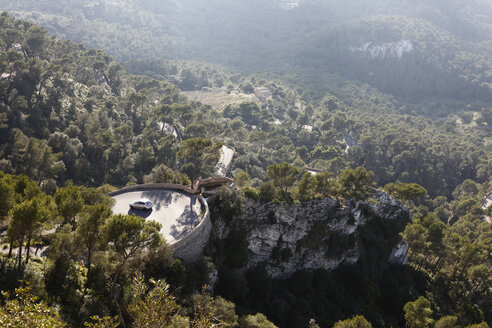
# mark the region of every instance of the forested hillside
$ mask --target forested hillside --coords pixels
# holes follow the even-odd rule
[[[485,46],[478,46],[463,41],[452,34],[422,20],[410,19],[403,16],[379,16],[369,19],[365,19],[328,30],[300,43],[289,44],[279,52],[284,55],[283,59],[297,66],[329,73],[337,73],[350,79],[365,81],[389,94],[402,98],[410,102],[430,98],[442,98],[473,102],[480,101],[490,101],[492,95],[490,85],[491,81],[488,61],[490,50]]]
[[[299,7],[290,11],[281,10],[277,0],[262,1],[218,0],[204,2],[195,0],[150,2],[146,1],[100,1],[90,2],[71,0],[56,4],[46,1],[0,1],[0,7],[20,17],[35,21],[63,38],[70,38],[87,46],[104,49],[121,61],[158,58],[196,60],[216,63],[250,73],[265,72],[299,73],[321,88],[330,83],[330,74],[338,74],[347,79],[364,81],[413,105],[429,99],[440,105],[435,111],[458,110],[469,104],[480,106],[491,98],[489,59],[492,49],[490,45],[492,5],[483,1],[469,1],[464,5],[456,1],[412,1],[362,0],[343,3],[324,1],[301,1]],[[445,105],[440,104],[444,99],[454,99]]]
[[[125,185],[130,182],[143,182],[143,174],[148,174],[157,163],[173,167],[177,145],[175,136],[165,134],[158,125],[160,114],[176,109],[175,122],[182,120],[186,125],[195,118],[193,112],[198,111],[204,115],[210,108],[197,104],[186,104],[186,99],[179,94],[179,89],[173,85],[148,78],[128,75],[112,58],[101,51],[91,50],[70,41],[58,41],[47,34],[45,30],[25,21],[15,21],[3,13],[2,18],[2,76],[0,81],[2,98],[2,171],[28,175],[49,190],[70,180],[77,184],[99,185],[106,183],[117,185]]]
[[[266,180],[266,166],[283,160],[302,167],[306,165],[338,173],[342,168],[362,165],[376,173],[376,181],[381,185],[398,180],[423,184],[432,196],[449,195],[465,178],[483,182],[490,176],[490,152],[486,150],[489,133],[485,119],[471,118],[473,124],[456,125],[456,118],[439,122],[402,114],[394,100],[365,85],[333,81],[333,93],[317,101],[307,93],[299,94],[300,90],[254,78],[247,80],[215,68],[188,75],[188,84],[213,86],[219,82],[242,92],[245,85],[263,85],[271,89],[275,98],[265,103],[230,104],[221,110],[195,102],[188,102],[173,84],[148,78],[128,75],[110,57],[99,51],[86,49],[71,42],[54,40],[38,27],[22,21],[13,22],[5,15],[2,83],[4,98],[3,160],[3,171],[27,174],[50,189],[67,181],[93,185],[105,183],[120,186],[132,182],[143,182],[143,177],[159,164],[173,168],[178,141],[160,128],[158,122],[173,124],[187,137],[210,137],[235,147],[238,155],[234,165],[261,181]],[[347,134],[359,142],[348,150],[343,139]]]
[[[34,23],[0,13],[0,221],[4,253],[0,257],[0,290],[9,290],[0,309],[0,322],[14,318],[22,324],[42,312],[53,327],[114,327],[121,325],[144,327],[150,321],[158,327],[320,327],[388,327],[485,327],[492,322],[491,227],[492,208],[484,206],[484,197],[492,191],[492,112],[490,84],[490,4],[477,0],[463,4],[453,1],[356,1],[346,5],[306,0],[295,10],[283,11],[277,1],[124,1],[6,2],[0,0],[0,7],[48,27],[58,38]],[[164,182],[188,185],[199,176],[211,177],[222,143],[235,148],[232,172],[237,188],[223,187],[209,203],[215,230],[201,260],[192,265],[173,258],[155,223],[135,216],[111,215],[112,200],[103,194],[118,187],[143,183]],[[260,229],[251,214],[251,226],[243,226],[248,209],[284,207],[300,208],[313,228],[290,249],[282,237],[288,221],[266,213],[262,223],[280,236],[264,263],[251,263],[251,230]],[[336,257],[350,246],[361,253],[357,262],[344,262],[333,270],[295,267],[289,277],[272,277],[266,268],[285,265],[304,248],[318,249],[327,260]],[[392,197],[394,206],[413,215],[410,224],[386,224],[376,210],[384,192]],[[374,220],[349,236],[328,229],[340,219],[351,226],[363,216]],[[401,237],[408,246],[407,262],[387,263],[391,248]],[[336,205],[338,214],[317,220],[309,212],[324,202]],[[34,248],[49,249],[48,257],[38,255]],[[268,97],[256,96],[259,87]],[[218,98],[210,105],[203,99]]]

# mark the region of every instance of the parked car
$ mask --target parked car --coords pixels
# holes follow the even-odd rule
[[[140,199],[138,200],[137,200],[130,202],[129,206],[133,209],[148,210],[152,209],[153,203],[148,199]]]

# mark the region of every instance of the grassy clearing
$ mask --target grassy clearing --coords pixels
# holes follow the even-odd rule
[[[182,93],[191,100],[198,101],[204,104],[210,105],[214,108],[219,110],[223,110],[227,105],[239,104],[245,102],[253,102],[260,103],[257,97],[253,94],[247,94],[234,91],[228,94],[226,88],[214,88],[212,89],[207,89],[196,91],[186,91]]]

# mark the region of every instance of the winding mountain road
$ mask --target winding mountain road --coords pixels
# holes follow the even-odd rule
[[[221,149],[220,159],[219,160],[216,166],[216,170],[215,175],[218,177],[226,177],[230,172],[232,165],[233,156],[235,151],[233,148],[225,145],[223,145]]]

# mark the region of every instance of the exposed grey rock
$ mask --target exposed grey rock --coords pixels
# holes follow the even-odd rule
[[[308,269],[308,270],[321,269],[332,270],[343,263],[354,264],[360,259],[360,249],[359,234],[362,227],[375,218],[391,220],[396,224],[404,223],[410,219],[410,213],[408,209],[383,192],[377,191],[374,196],[377,201],[375,205],[367,202],[357,201],[349,201],[344,207],[338,200],[329,198],[313,200],[305,203],[297,204],[289,204],[261,203],[251,200],[247,200],[244,207],[244,213],[238,218],[234,218],[234,224],[226,224],[217,219],[214,225],[214,235],[218,238],[227,238],[231,230],[231,226],[235,225],[246,231],[246,238],[249,252],[248,261],[245,269],[253,267],[259,264],[264,264],[268,274],[272,277],[281,278],[286,277],[299,270]],[[391,248],[396,246],[397,241]]]
[[[409,53],[414,50],[414,46],[410,40],[398,40],[400,41],[392,42],[377,43],[373,42],[366,42],[358,46],[348,48],[353,53],[360,53],[368,56],[372,59],[379,58],[383,59],[388,58],[396,58],[401,59],[404,55]]]
[[[393,263],[403,264],[407,264],[407,255],[409,247],[405,242],[401,241],[393,250],[388,261],[388,262]]]

